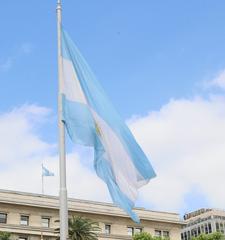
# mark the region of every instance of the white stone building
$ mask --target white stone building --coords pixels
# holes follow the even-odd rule
[[[184,240],[190,240],[192,236],[193,237],[197,236],[203,233],[207,234],[215,232],[220,232],[224,234],[225,230],[225,212],[224,210],[214,209],[200,209],[198,210],[184,215],[185,226],[183,227],[181,235],[181,239]]]
[[[136,224],[120,209],[112,204],[74,199],[69,199],[68,204],[69,212],[69,216],[74,215],[83,216],[99,223],[101,230],[99,237],[100,240],[107,239],[131,239],[131,237],[134,233],[144,231],[151,233],[152,235],[165,236],[169,236],[171,240],[180,240],[181,230],[183,223],[180,219],[178,214],[174,213],[152,211],[141,208],[136,208],[135,210],[141,218],[141,224]],[[54,240],[57,235],[53,232],[59,225],[54,221],[59,219],[59,204],[58,197],[37,194],[0,190],[0,231],[6,231],[12,233],[11,240],[40,240],[42,236],[44,240]]]

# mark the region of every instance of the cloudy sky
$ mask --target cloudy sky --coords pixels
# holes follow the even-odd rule
[[[137,140],[151,161],[158,176],[141,189],[136,205],[157,210],[175,211],[182,214],[203,207],[225,208],[225,193],[224,189],[225,175],[225,30],[224,1],[197,0],[183,1],[176,0],[166,1],[106,0],[87,1],[70,0],[63,3],[63,24],[80,49],[114,104],[131,129]],[[55,177],[45,178],[45,194],[58,195],[57,118],[57,56],[55,0],[43,1],[17,1],[9,0],[1,3],[0,26],[1,30],[0,63],[0,188],[41,193],[41,163],[55,173]],[[100,201],[111,201],[104,183],[96,177],[93,167],[93,149],[73,145],[67,137],[67,179],[69,196]]]

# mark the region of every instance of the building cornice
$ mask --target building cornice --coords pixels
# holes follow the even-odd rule
[[[5,190],[0,190],[0,203],[20,205],[36,207],[43,208],[55,209],[59,210],[59,201],[58,197],[54,196],[44,195],[32,193],[28,193],[15,191]],[[86,213],[102,215],[122,217],[123,218],[128,218],[128,215],[119,208],[112,204],[108,203],[99,202],[84,200],[69,198],[68,201],[68,207],[69,211],[74,212]],[[134,211],[140,216],[141,220],[153,221],[160,222],[166,222],[176,224],[184,224],[184,222],[180,220],[179,215],[175,213],[161,212],[153,211],[142,208],[135,208]]]

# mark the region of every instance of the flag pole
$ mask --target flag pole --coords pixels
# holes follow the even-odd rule
[[[42,196],[44,193],[44,184],[43,171],[43,162],[42,164],[41,174],[42,178]]]
[[[64,124],[62,120],[62,79],[62,69],[61,38],[61,27],[62,11],[61,0],[57,0],[57,21],[58,43],[58,117],[59,139],[59,158],[60,180],[60,189],[59,193],[60,199],[59,203],[60,207],[60,240],[66,240],[68,236],[68,214],[67,199],[66,178],[66,174],[65,141],[65,135]]]
[[[42,195],[44,195],[44,183],[43,180],[44,182],[43,173],[43,163],[42,161],[41,169],[42,183]],[[43,240],[43,234],[42,225],[41,228],[41,240]]]

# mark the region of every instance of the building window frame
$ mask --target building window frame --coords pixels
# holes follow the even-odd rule
[[[139,233],[140,233],[144,230],[143,229],[142,227],[135,227],[134,230],[134,234]]]
[[[22,235],[18,237],[18,240],[29,240],[29,237],[27,236]]]
[[[162,236],[165,238],[169,238],[170,236],[170,231],[166,230],[163,230],[162,232]]]
[[[184,233],[182,231],[181,236],[181,240],[184,240]]]
[[[190,240],[191,238],[191,234],[189,230],[187,232],[187,239]]]
[[[155,236],[160,237],[162,236],[162,230],[156,229],[155,230]]]
[[[184,240],[187,240],[188,238],[187,232],[185,230],[184,235]]]
[[[4,212],[0,212],[0,224],[7,224],[7,220],[8,214]],[[3,217],[1,219],[1,216],[5,216]]]
[[[219,232],[220,230],[220,226],[218,222],[216,222],[215,226],[216,224],[216,231]]]
[[[137,233],[141,233],[143,231],[143,227],[137,227],[127,226],[127,235],[129,236],[133,236]]]
[[[20,225],[25,226],[29,226],[29,215],[23,214],[21,214],[20,217]]]
[[[108,235],[111,234],[111,224],[107,224],[109,223],[105,224],[104,231],[104,233]]]
[[[168,238],[170,237],[170,231],[166,229],[161,230],[159,229],[155,229],[155,236],[159,237]],[[186,232],[183,234],[183,238],[186,239],[187,239],[187,233]]]
[[[134,227],[128,226],[127,227],[127,235],[129,236],[133,236],[134,234]]]
[[[211,222],[208,222],[208,232],[211,233],[212,233],[212,226]]]
[[[50,228],[50,220],[51,222],[50,217],[46,216],[42,216],[41,219],[41,226],[44,228]],[[44,220],[48,220],[46,222],[42,221]]]

